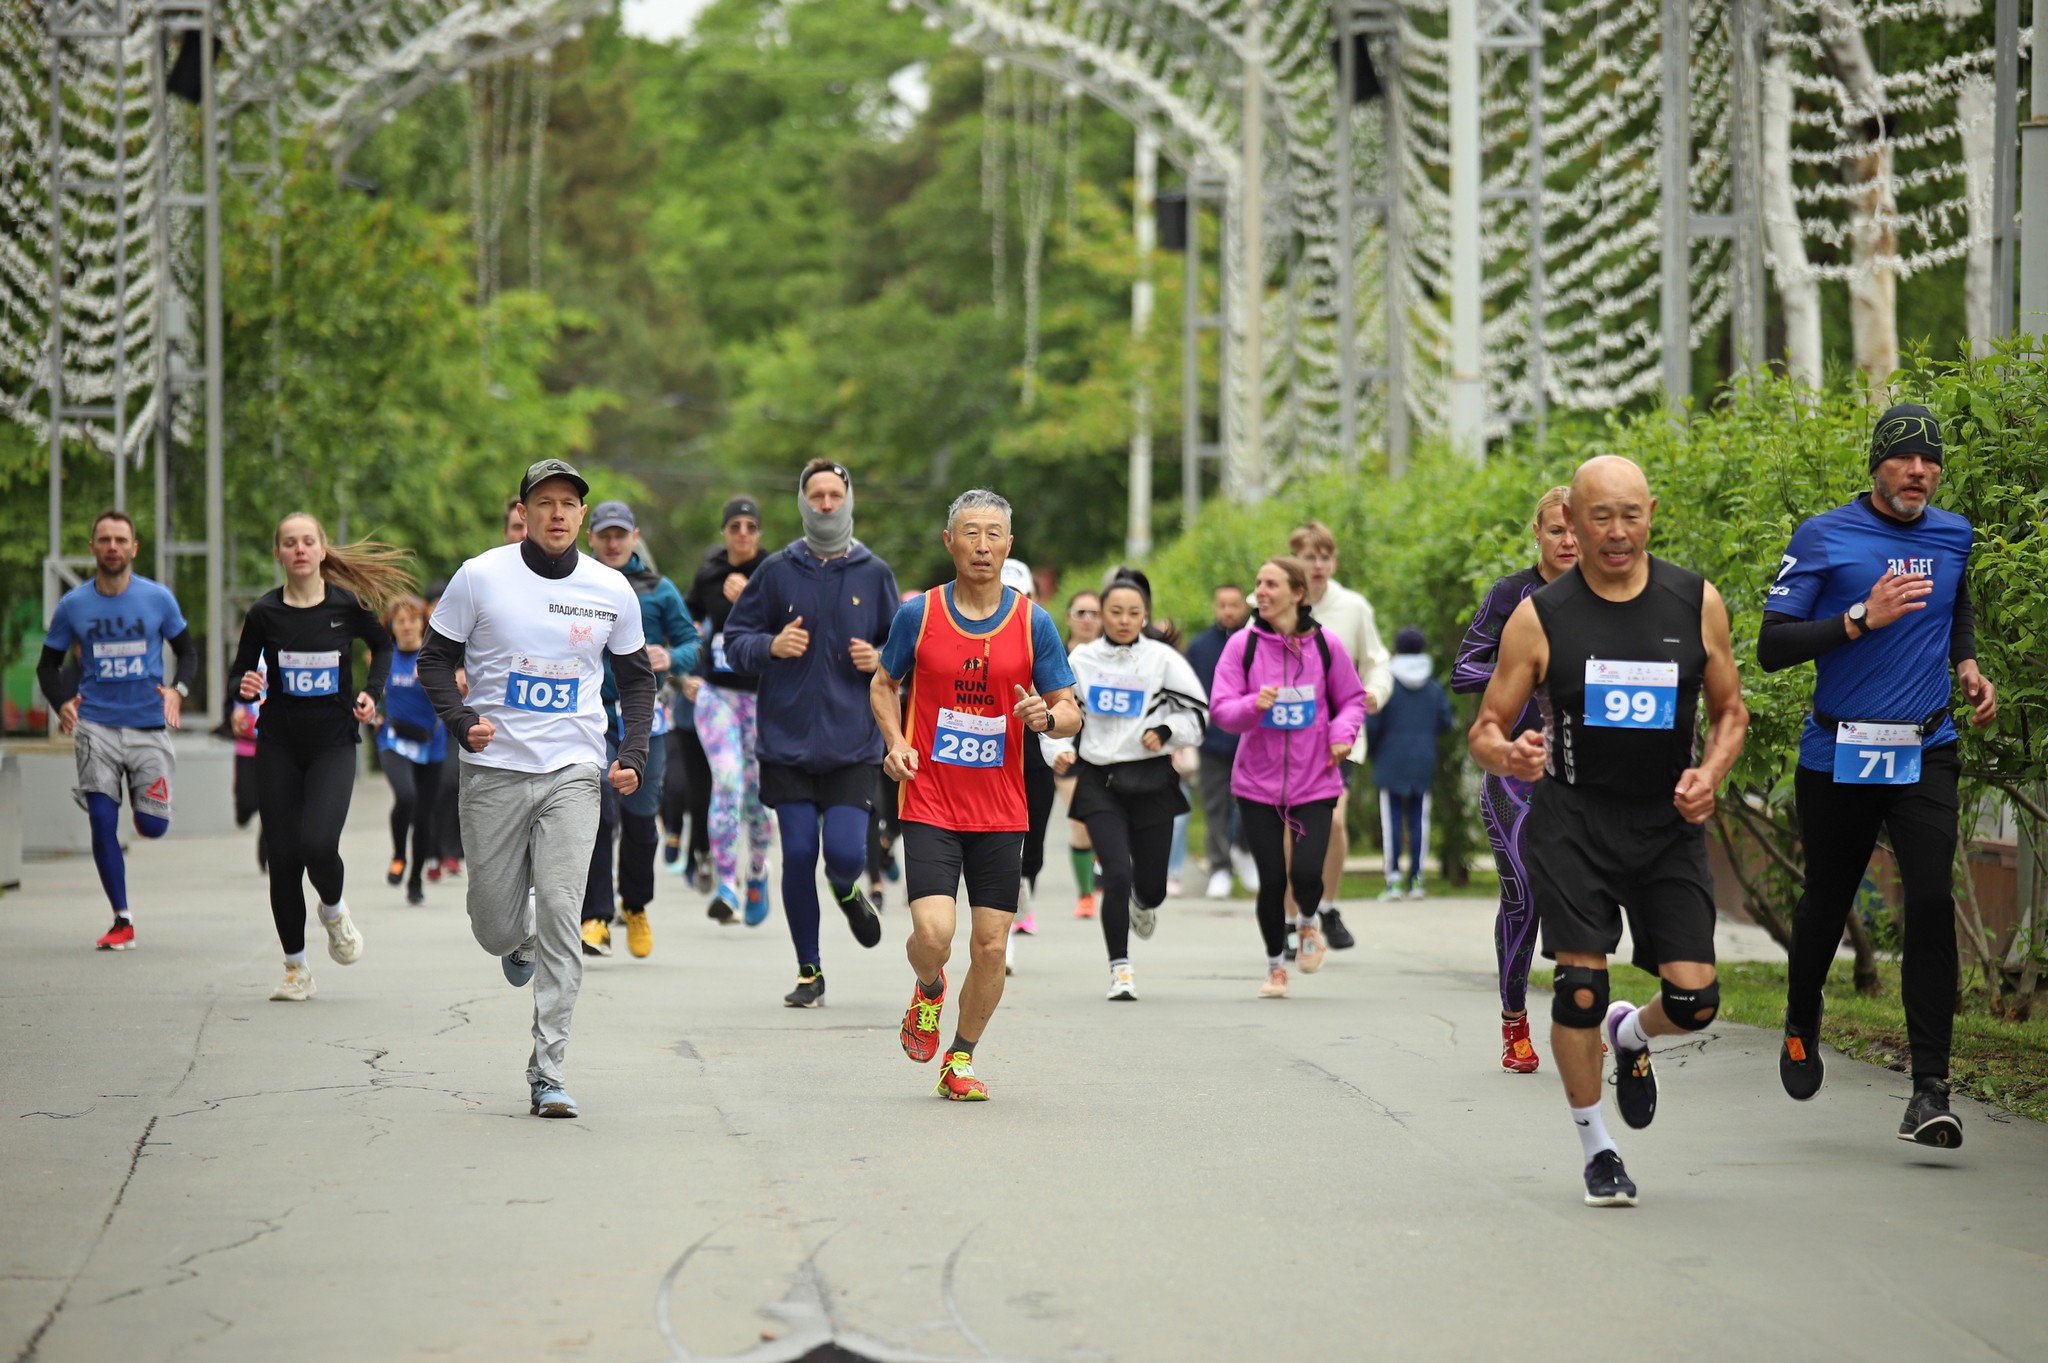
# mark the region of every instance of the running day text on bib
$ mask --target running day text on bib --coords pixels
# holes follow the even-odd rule
[[[1922,739],[1919,725],[1844,721],[1837,725],[1833,778],[1836,783],[1901,785],[1917,783],[1921,776]]]
[[[1619,661],[1588,659],[1585,665],[1585,723],[1590,727],[1668,730],[1675,728],[1678,693],[1679,669],[1675,662]]]
[[[505,704],[512,708],[535,713],[572,714],[578,711],[579,684],[577,663],[573,660],[536,659],[522,656],[515,661],[507,678]]]
[[[1145,685],[1143,678],[1135,674],[1100,673],[1090,682],[1087,695],[1088,708],[1091,712],[1105,716],[1124,717],[1136,717],[1144,711]]]
[[[100,680],[119,680],[144,678],[148,672],[148,642],[144,640],[95,642],[91,646],[96,678]]]
[[[1306,729],[1312,726],[1316,717],[1316,702],[1314,688],[1308,686],[1278,687],[1276,701],[1265,713],[1261,721],[1261,727],[1289,731]]]
[[[338,650],[322,651],[279,651],[282,685],[286,694],[298,697],[330,696],[339,692],[340,654]]]

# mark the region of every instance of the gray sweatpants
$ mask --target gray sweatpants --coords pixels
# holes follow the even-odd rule
[[[530,937],[535,938],[533,1049],[527,1071],[528,1083],[563,1084],[561,1067],[583,972],[579,918],[600,812],[599,767],[581,763],[549,773],[526,773],[464,763],[461,768],[460,809],[467,858],[467,906],[474,936],[487,952],[501,958],[514,952]]]

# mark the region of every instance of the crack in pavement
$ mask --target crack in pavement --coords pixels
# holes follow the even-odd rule
[[[196,1251],[170,1266],[181,1275],[161,1283],[147,1284],[116,1293],[93,1304],[100,1306],[151,1292],[172,1288],[200,1277],[201,1271],[189,1267],[198,1260],[244,1247],[281,1230],[286,1219],[296,1210],[295,1206],[287,1209],[275,1219],[262,1219],[259,1229],[231,1243]]]
[[[1406,1128],[1406,1122],[1392,1109],[1353,1082],[1304,1057],[1290,1056],[1290,1061],[1297,1067],[1311,1070],[1333,1083],[1351,1092],[1399,1126]]]
[[[13,1363],[27,1363],[35,1357],[41,1341],[67,1306],[71,1292],[103,1240],[138,1169],[140,1160],[159,1118],[153,1114],[132,1149],[130,1163],[113,1201],[78,1266],[66,1281],[64,1289],[43,1320],[29,1337]]]
[[[19,1118],[36,1117],[43,1117],[62,1120],[68,1120],[88,1115],[96,1109],[96,1104],[80,1112],[72,1113],[64,1113],[39,1110],[19,1114]]]
[[[490,994],[466,999],[447,1006],[444,1011],[454,1016],[457,1020],[448,1026],[431,1034],[435,1037],[443,1036],[452,1031],[471,1024],[472,1019],[465,1010],[488,999]]]
[[[367,1083],[356,1083],[292,1088],[268,1089],[201,1100],[201,1106],[168,1115],[172,1119],[204,1112],[208,1113],[218,1111],[223,1104],[249,1098],[326,1091],[368,1089],[374,1085]]]

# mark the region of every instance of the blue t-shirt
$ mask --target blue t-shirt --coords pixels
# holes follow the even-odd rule
[[[417,677],[418,653],[394,652],[383,698],[387,718],[378,730],[377,743],[379,748],[396,754],[416,764],[440,763],[446,756],[447,733]],[[394,720],[429,733],[425,739],[400,734],[393,726]]]
[[[1057,629],[1049,614],[1035,603],[1030,604],[1033,658],[1033,683],[1040,695],[1076,686],[1076,680]],[[911,670],[924,616],[927,596],[921,593],[899,606],[882,652],[882,666],[894,678],[901,681]],[[943,590],[948,610],[959,629],[969,635],[989,634],[1007,617],[1017,595],[1014,589],[1005,587],[997,610],[984,621],[963,618],[954,604],[953,584],[947,583]]]
[[[1973,529],[1964,517],[1930,507],[1912,522],[1891,521],[1862,498],[1803,522],[1795,531],[1765,605],[1768,611],[1808,620],[1838,615],[1867,596],[1886,571],[1926,574],[1934,587],[1923,608],[1818,657],[1813,709],[1838,721],[1917,723],[1950,705],[1953,692],[1950,655],[1954,608],[1973,542]],[[1836,732],[1808,717],[1802,734],[1800,764],[1813,770],[1833,770]],[[1945,714],[1921,736],[1923,749],[1957,741],[1954,721]]]
[[[127,588],[117,596],[101,595],[93,578],[66,593],[59,603],[45,638],[46,646],[67,651],[76,643],[81,653],[80,718],[112,728],[161,728],[165,723],[163,700],[158,689],[163,683],[162,645],[186,631],[187,624],[172,593],[157,582],[133,575]]]

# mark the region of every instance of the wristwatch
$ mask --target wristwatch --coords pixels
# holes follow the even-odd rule
[[[172,688],[182,699],[189,698],[189,687],[181,681],[173,683]]]
[[[1856,638],[1870,632],[1871,627],[1867,621],[1867,602],[1859,601],[1849,607],[1845,615],[1846,620],[1856,626]]]

